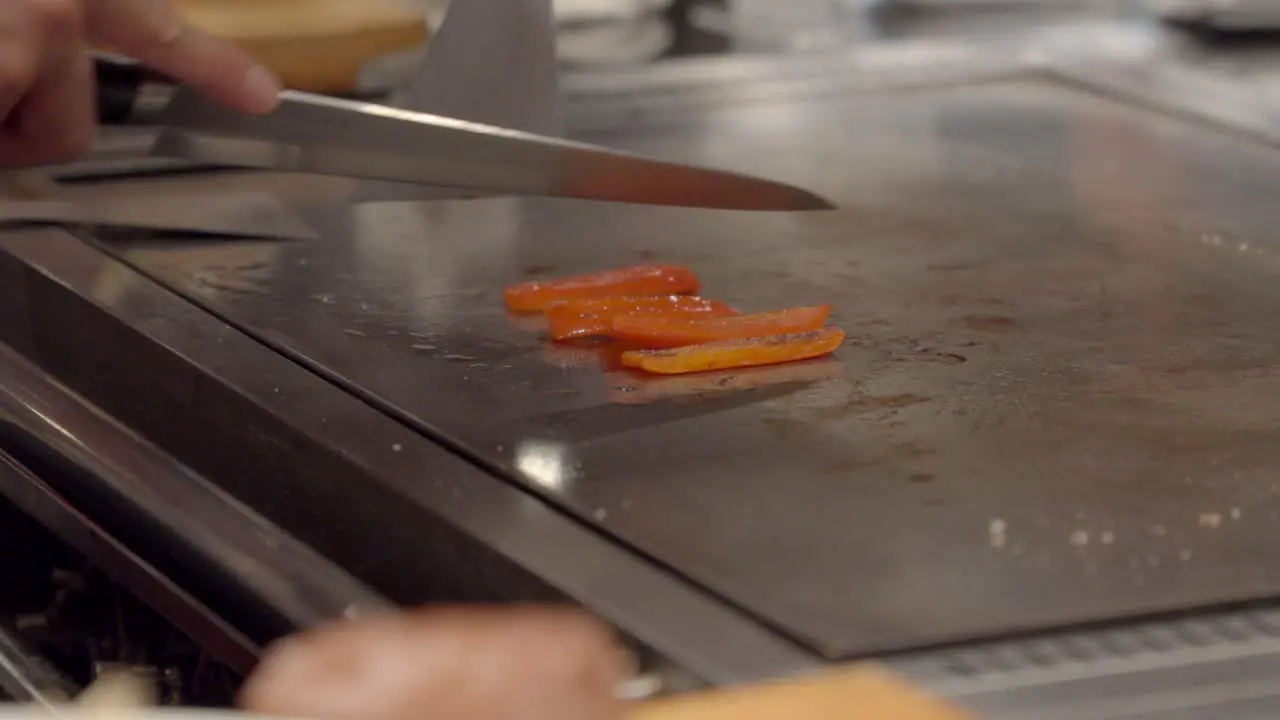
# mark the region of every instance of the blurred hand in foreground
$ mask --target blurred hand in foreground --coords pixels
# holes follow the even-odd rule
[[[618,720],[623,717],[623,703],[615,698],[616,689],[633,669],[626,654],[605,627],[589,617],[573,611],[530,607],[427,609],[399,615],[344,621],[287,639],[273,647],[242,690],[240,701],[246,711],[263,714],[323,719],[402,720],[432,718],[455,720]]]
[[[192,85],[226,105],[252,114],[274,110],[281,87],[275,76],[234,45],[188,26],[165,0],[0,0],[0,155],[0,165],[19,166],[70,160],[88,149],[93,137],[96,118],[92,66],[88,51],[91,45],[130,56],[181,82]]]

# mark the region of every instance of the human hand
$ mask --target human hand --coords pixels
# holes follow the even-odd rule
[[[455,720],[620,720],[624,708],[614,693],[632,667],[610,633],[594,620],[572,611],[528,607],[496,608],[427,609],[394,616],[345,621],[285,640],[273,647],[241,691],[241,703],[248,712],[287,717],[380,720],[419,720],[425,716]]]
[[[0,153],[0,165],[28,165],[68,160],[87,149],[92,140],[96,118],[92,64],[87,51],[91,44],[129,56],[232,107],[252,114],[273,110],[281,87],[277,78],[234,45],[187,26],[166,0],[0,0]]]

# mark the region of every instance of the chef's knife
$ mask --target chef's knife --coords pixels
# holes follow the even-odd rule
[[[280,108],[269,114],[255,117],[223,108],[192,89],[164,81],[137,65],[99,56],[96,60],[99,119],[105,125],[146,125],[160,130],[152,155],[245,167],[343,176],[516,195],[551,196],[645,204],[726,209],[788,211],[832,209],[830,202],[803,189],[769,180],[656,160],[589,145],[373,104],[290,91],[282,92]]]

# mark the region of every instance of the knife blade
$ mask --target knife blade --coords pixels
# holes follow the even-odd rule
[[[99,56],[96,60],[99,121],[105,125],[147,125],[161,130],[150,154],[243,167],[341,176],[516,195],[563,197],[640,204],[759,211],[795,211],[833,209],[834,205],[814,193],[780,182],[653,159],[600,147],[386,106],[291,91],[282,92],[280,108],[267,115],[252,116],[224,108],[190,88],[166,81],[133,64]]]

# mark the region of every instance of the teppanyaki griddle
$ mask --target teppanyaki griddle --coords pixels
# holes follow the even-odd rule
[[[1263,597],[1280,592],[1273,536],[1280,514],[1280,423],[1271,398],[1280,390],[1280,293],[1275,292],[1277,210],[1265,189],[1280,184],[1280,161],[1259,147],[1048,84],[1027,82],[713,110],[592,139],[762,172],[815,188],[848,209],[822,217],[777,217],[517,200],[312,207],[322,241],[274,246],[268,263],[210,268],[192,248],[120,241],[115,250],[135,266],[415,424],[833,658]],[[830,301],[851,339],[834,362],[696,379],[646,380],[604,371],[590,351],[549,347],[502,310],[500,288],[514,281],[655,260],[689,264],[702,273],[709,293],[749,310]]]

